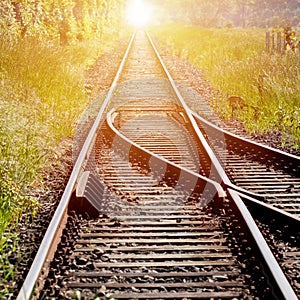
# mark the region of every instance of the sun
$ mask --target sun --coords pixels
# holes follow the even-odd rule
[[[146,1],[140,0],[130,0],[128,1],[127,10],[127,22],[131,25],[137,27],[142,27],[147,25],[150,23],[152,15],[152,11],[150,5],[145,2]]]

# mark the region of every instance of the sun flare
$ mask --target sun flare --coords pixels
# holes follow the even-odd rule
[[[141,0],[131,0],[128,2],[127,11],[127,20],[130,25],[132,25],[136,27],[142,27],[147,25],[150,23],[152,15],[152,11],[150,6],[145,1]]]

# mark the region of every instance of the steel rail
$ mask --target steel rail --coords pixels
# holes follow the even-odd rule
[[[293,300],[297,300],[298,298],[294,291],[283,272],[277,261],[264,238],[262,234],[258,228],[252,216],[242,200],[236,191],[228,189],[228,193],[234,201],[234,202],[242,216],[254,238],[260,252],[264,259],[269,270],[272,274],[272,276],[276,283],[279,290],[284,298],[278,298],[280,299]]]
[[[191,124],[200,141],[204,147],[211,161],[213,169],[211,175],[218,175],[220,182],[224,189],[231,188],[239,192],[259,200],[265,199],[264,196],[253,193],[237,186],[232,184],[224,169],[214,153],[210,147],[207,141],[200,130],[191,111],[183,98],[176,85],[174,81],[166,67],[153,42],[150,36],[147,34],[148,38],[167,77],[169,81],[178,100],[185,110]],[[216,170],[217,174],[214,173]]]
[[[210,179],[195,172],[177,164],[168,160],[160,155],[156,154],[149,150],[139,145],[133,141],[131,140],[119,131],[115,127],[113,124],[114,119],[117,115],[113,116],[113,114],[115,111],[113,108],[107,115],[107,121],[108,125],[113,132],[126,143],[127,143],[136,148],[140,150],[149,156],[154,158],[171,166],[180,171],[185,173],[214,187],[219,199],[223,199],[227,196],[225,192],[220,184]]]
[[[246,195],[234,189],[231,190],[233,190],[242,198],[243,202],[248,204],[250,206],[256,208],[260,210],[263,215],[264,211],[266,214],[272,212],[272,215],[276,215],[276,219],[282,220],[286,225],[286,223],[293,224],[294,227],[295,225],[295,228],[298,228],[300,224],[300,218],[279,208],[273,206],[269,204],[265,203],[253,198]]]
[[[39,277],[43,270],[44,265],[47,261],[50,254],[50,251],[55,241],[61,233],[62,229],[62,221],[66,218],[67,208],[72,194],[83,170],[84,165],[88,158],[94,144],[98,129],[101,123],[102,117],[106,107],[116,87],[133,42],[135,36],[135,32],[132,36],[113,82],[109,90],[92,127],[86,139],[74,166],[68,182],[65,189],[59,204],[47,230],[40,246],[27,276],[18,294],[17,300],[25,300],[30,299]]]
[[[188,106],[184,100],[175,83],[169,72],[166,67],[151,38],[147,32],[147,36],[159,61],[163,69],[163,70],[166,75],[179,102],[182,106],[185,111],[192,126],[200,141],[204,147],[209,157],[214,168],[212,172],[216,171],[218,173],[213,175],[218,175],[220,181],[219,184],[224,182],[229,184],[230,180],[225,172],[225,171],[218,160],[216,156],[208,144],[205,138],[201,132],[195,120],[190,111]]]
[[[278,289],[286,300],[296,300],[297,296],[286,278],[277,261],[257,226],[252,216],[240,196],[244,196],[246,195],[241,195],[235,190],[228,188],[227,191],[230,197],[234,202],[246,225],[248,230],[251,234],[255,243],[261,254],[270,273],[271,277],[276,284]],[[107,123],[110,129],[120,138],[126,143],[130,143],[130,145],[135,147],[147,154],[179,169],[184,172],[186,172],[192,176],[196,177],[213,185],[218,192],[218,196],[224,198],[224,192],[221,185],[203,176],[176,164],[150,151],[134,142],[117,130],[113,124],[113,119],[117,116],[111,117],[115,110],[111,110],[107,116]],[[253,201],[257,203],[257,201],[248,197],[248,201]],[[277,214],[280,210],[276,210]],[[295,218],[291,219],[295,222]]]
[[[226,137],[224,138],[229,138],[235,141],[239,141],[248,146],[251,146],[259,149],[264,152],[272,153],[273,155],[277,157],[277,161],[279,161],[284,160],[285,164],[290,164],[291,167],[295,169],[294,172],[296,175],[300,176],[300,157],[295,155],[284,152],[278,149],[273,148],[269,146],[250,140],[244,137],[239,136],[224,129],[219,127],[200,116],[195,112],[189,108],[188,109],[188,110],[193,116],[195,118],[201,122],[208,126],[214,130],[219,133],[221,133]]]
[[[196,133],[207,152],[215,169],[220,177],[221,181],[227,187],[226,190],[241,214],[258,247],[261,254],[264,258],[266,265],[271,273],[279,291],[286,300],[294,300],[298,299],[293,289],[289,283],[266,242],[247,208],[236,191],[228,188],[233,186],[225,171],[200,130],[191,111],[185,102],[176,85],[165,65],[153,42],[148,33],[147,36],[160,63],[163,68],[165,73],[168,78],[176,96],[182,105]]]
[[[273,160],[275,164],[283,160],[287,162],[286,165],[289,165],[290,169],[293,168],[293,173],[300,176],[300,157],[292,154],[287,153],[277,149],[267,146],[237,135],[219,127],[200,116],[195,112],[193,110],[189,109],[192,115],[199,121],[217,132],[217,134],[221,133],[225,136],[225,140],[230,139],[241,143],[247,147],[251,146],[252,147],[263,153],[268,153],[268,160]],[[281,209],[275,208],[274,206],[263,203],[259,201],[252,201],[255,199],[260,200],[264,200],[267,198],[263,195],[260,195],[249,192],[245,192],[247,190],[236,185],[230,182],[225,184],[224,189],[229,188],[234,190],[242,196],[245,196],[245,199],[250,201],[250,197],[252,199],[251,202],[257,206],[260,206],[263,210],[267,207],[281,214],[283,218],[287,219],[300,221],[300,218],[293,215]]]
[[[160,160],[163,162],[172,166],[175,168],[187,173],[196,178],[198,178],[214,186],[217,192],[220,199],[225,197],[225,192],[222,186],[218,183],[210,179],[195,172],[177,164],[172,162],[165,158],[160,155],[156,154],[149,150],[139,145],[123,134],[113,125],[114,120],[117,116],[118,112],[113,109],[107,114],[107,121],[108,125],[113,132],[126,142],[129,143],[136,148],[139,149],[150,156]],[[258,201],[255,197],[251,197],[251,193],[245,190],[240,188],[233,184],[226,185],[226,190],[229,189],[234,190],[240,197],[244,199],[243,202],[246,202],[253,206],[255,206],[262,210],[266,211],[270,211],[279,218],[293,224],[298,226],[300,219],[297,217],[289,213],[265,203]]]
[[[108,125],[113,132],[126,142],[139,149],[150,156],[158,159],[165,163],[170,165],[177,169],[179,169],[189,174],[215,186],[219,198],[224,198],[225,192],[222,186],[218,183],[206,177],[184,167],[172,162],[160,155],[156,154],[133,141],[120,132],[113,124],[114,120],[117,116],[118,112],[113,109],[109,112],[108,111],[106,122],[107,120]],[[282,219],[285,219],[287,222],[292,223],[298,226],[299,224],[300,218],[273,206],[258,200],[254,197],[251,197],[247,191],[238,187],[234,184],[226,185],[226,190],[229,189],[234,190],[244,201],[265,211],[272,211],[273,214]],[[251,143],[251,141],[248,142]]]

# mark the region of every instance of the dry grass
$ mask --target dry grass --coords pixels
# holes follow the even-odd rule
[[[173,49],[173,54],[182,56],[192,62],[195,66],[204,71],[206,77],[214,87],[220,91],[223,96],[214,103],[221,116],[226,119],[231,118],[231,110],[228,99],[229,95],[237,95],[245,98],[245,106],[237,110],[236,117],[243,122],[247,130],[252,133],[267,133],[274,130],[282,131],[282,145],[287,145],[297,149],[300,147],[300,53],[289,52],[284,55],[273,53],[266,53],[265,48],[265,29],[251,28],[246,29],[232,28],[210,29],[184,26],[176,24],[169,24],[152,30]]]

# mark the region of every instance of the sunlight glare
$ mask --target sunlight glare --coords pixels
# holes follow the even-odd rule
[[[151,19],[151,8],[145,1],[141,0],[130,0],[127,7],[127,20],[129,24],[134,26],[137,27],[142,27],[148,25]]]

